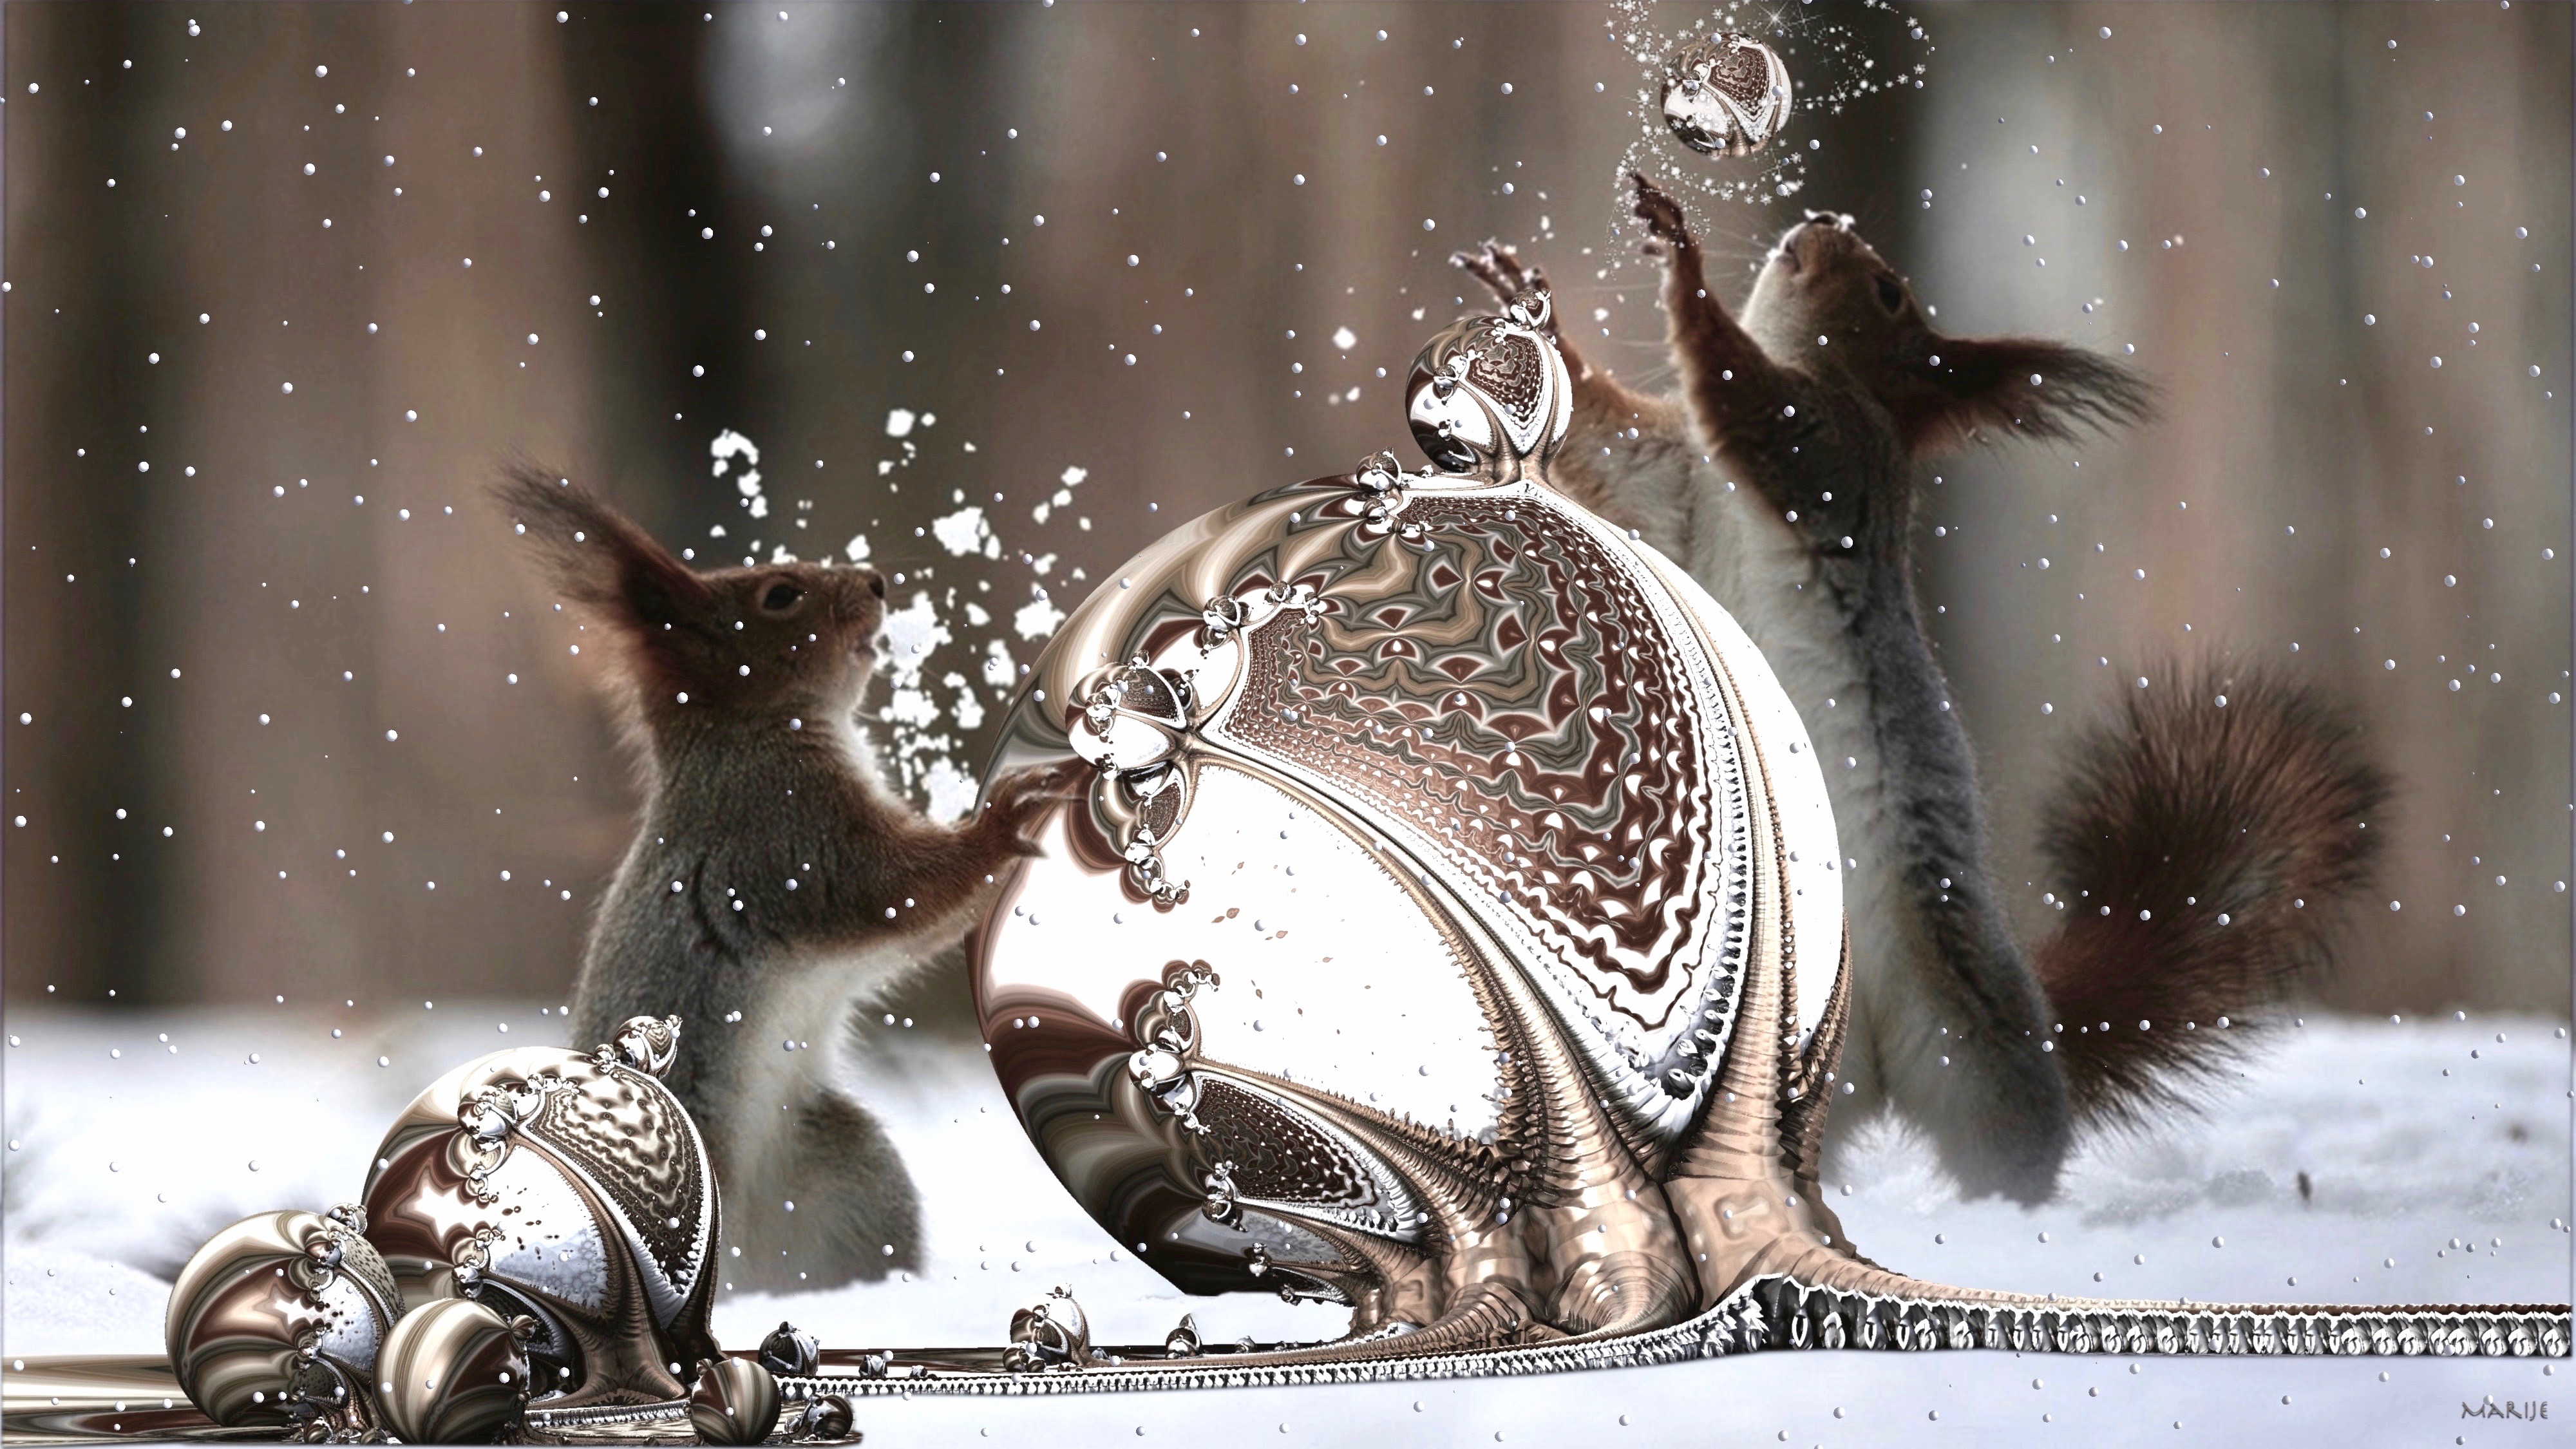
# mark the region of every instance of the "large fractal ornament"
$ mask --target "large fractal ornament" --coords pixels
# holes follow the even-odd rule
[[[1098,598],[1067,623],[1010,733],[1001,769],[1073,755],[1096,767],[1089,800],[1058,815],[976,942],[979,999],[997,1071],[1042,1151],[1093,1215],[1171,1280],[1196,1291],[1262,1287],[1351,1303],[1358,1356],[1637,1331],[1687,1318],[1733,1272],[1714,1194],[1668,1171],[1691,1151],[1730,1040],[1748,1028],[1820,1086],[1842,1013],[1830,996],[1842,929],[1829,808],[1810,758],[1765,762],[1753,739],[1804,749],[1795,715],[1747,638],[1682,575],[1546,487],[1543,463],[1567,426],[1569,385],[1534,292],[1515,318],[1471,319],[1437,338],[1414,367],[1408,412],[1419,440],[1454,472],[1406,476],[1383,454],[1345,476],[1285,488],[1186,527],[1124,571],[1134,587]],[[1768,994],[1748,1023],[1746,973],[1759,969]],[[1825,959],[1798,981],[1798,941]]]
[[[1836,838],[1819,767],[1795,710],[1747,635],[1676,565],[1559,495],[1547,477],[1571,404],[1545,292],[1524,291],[1503,316],[1461,320],[1425,347],[1407,382],[1407,422],[1435,467],[1408,474],[1388,455],[1200,517],[1145,551],[1071,617],[1039,661],[990,773],[1087,763],[1090,789],[1052,815],[969,944],[981,1021],[1002,1086],[1047,1163],[1116,1240],[1185,1291],[1264,1290],[1349,1304],[1349,1333],[1327,1344],[1207,1352],[1177,1329],[1169,1352],[1092,1350],[1030,1380],[1039,1389],[1536,1371],[1806,1346],[2162,1352],[2567,1352],[2564,1308],[2366,1309],[2075,1301],[1939,1287],[1862,1258],[1817,1190],[1817,1156],[1849,1003]],[[894,1357],[889,1383],[928,1389],[950,1368]]]

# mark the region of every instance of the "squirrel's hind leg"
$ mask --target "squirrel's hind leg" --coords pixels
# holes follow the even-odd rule
[[[921,1210],[917,1192],[901,1154],[873,1114],[838,1091],[829,1089],[788,1106],[789,1128],[768,1145],[767,1160],[751,1167],[723,1199],[727,1245],[740,1245],[743,1257],[722,1261],[723,1282],[743,1290],[814,1291],[857,1281],[879,1281],[895,1270],[918,1268],[921,1258]]]

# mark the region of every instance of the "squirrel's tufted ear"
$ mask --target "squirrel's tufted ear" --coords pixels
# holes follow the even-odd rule
[[[528,463],[508,465],[494,487],[495,500],[543,561],[552,583],[566,599],[637,635],[663,635],[665,625],[689,630],[707,623],[715,598],[703,579],[631,521],[597,497]]]
[[[1910,454],[1962,445],[1984,434],[1988,441],[2016,437],[2068,440],[2081,432],[2142,421],[2154,413],[2153,387],[2129,368],[2086,350],[2040,340],[2019,338],[1975,339],[1934,337],[1910,380],[1891,401],[1903,441]]]

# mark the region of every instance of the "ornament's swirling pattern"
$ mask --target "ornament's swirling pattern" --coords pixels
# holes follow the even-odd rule
[[[1671,132],[1695,151],[1741,156],[1763,148],[1787,122],[1792,100],[1792,85],[1786,65],[1774,50],[1747,35],[1725,34],[1686,45],[1667,59],[1659,104]]]
[[[670,1093],[647,1087],[643,1075],[623,1065],[610,1067],[548,1095],[535,1123],[538,1134],[571,1156],[618,1208],[658,1268],[685,1296],[705,1254],[700,1204],[702,1159],[696,1152],[669,1150],[668,1143],[695,1137],[696,1128]]]
[[[1701,739],[1729,725],[1652,703],[1691,697],[1686,668],[1663,635],[1638,623],[1651,617],[1632,576],[1605,557],[1599,542],[1551,508],[1501,509],[1488,500],[1417,499],[1404,516],[1420,541],[1379,538],[1374,547],[1403,550],[1412,563],[1399,588],[1364,593],[1333,577],[1317,589],[1332,604],[1316,624],[1274,623],[1249,654],[1243,700],[1226,725],[1228,734],[1294,765],[1349,783],[1377,806],[1438,836],[1445,856],[1522,909],[1530,928],[1580,972],[1600,1001],[1649,1031],[1668,1028],[1714,935],[1710,910],[1724,853],[1708,834],[1684,825],[1721,813]]]
[[[1218,1161],[1229,1165],[1231,1186],[1241,1197],[1309,1212],[1362,1230],[1391,1235],[1405,1234],[1409,1226],[1409,1207],[1341,1139],[1314,1118],[1294,1113],[1267,1096],[1221,1078],[1205,1080],[1196,1112],[1208,1130],[1209,1149]]]
[[[1479,352],[1469,367],[1466,380],[1486,393],[1511,416],[1525,426],[1537,423],[1536,412],[1545,394],[1546,364],[1539,341],[1507,332]]]

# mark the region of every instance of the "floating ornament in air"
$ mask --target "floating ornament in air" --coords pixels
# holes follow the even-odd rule
[[[1745,155],[1766,145],[1786,123],[1793,103],[1791,78],[1784,60],[1770,47],[1745,35],[1727,33],[1686,45],[1667,58],[1659,103],[1668,127],[1684,144],[1703,154]]]

